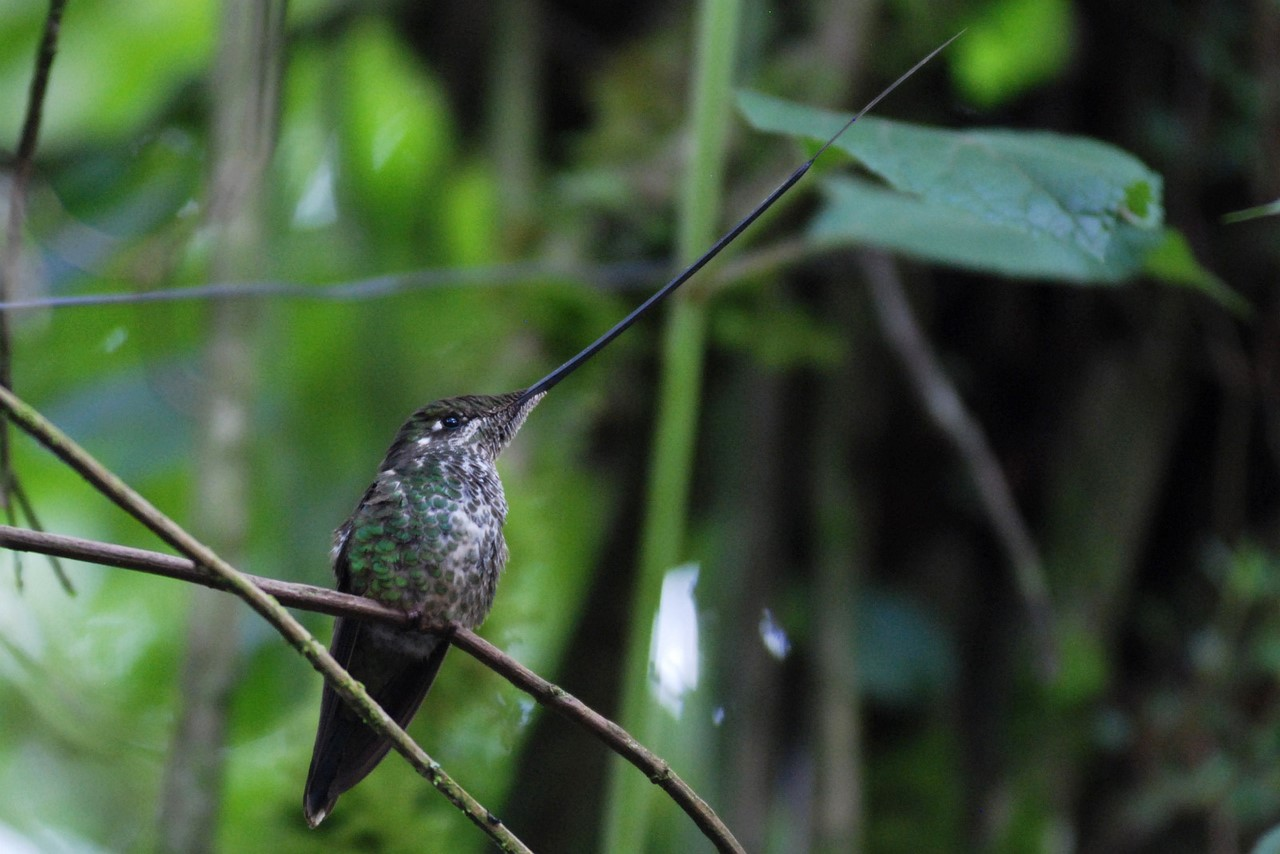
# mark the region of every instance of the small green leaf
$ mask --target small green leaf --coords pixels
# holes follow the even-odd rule
[[[1223,218],[1223,223],[1232,224],[1258,218],[1280,214],[1280,199],[1269,203],[1226,214]]]
[[[1164,229],[1162,241],[1147,255],[1144,266],[1144,273],[1155,279],[1174,285],[1186,287],[1199,291],[1214,299],[1239,316],[1249,316],[1252,312],[1252,306],[1246,299],[1197,261],[1186,238],[1176,229]]]
[[[995,0],[988,3],[968,25],[965,36],[953,47],[952,68],[957,88],[970,100],[984,107],[991,107],[1004,102],[1057,75],[1065,66],[1070,54],[1070,32],[1072,25],[1072,8],[1069,0]]]

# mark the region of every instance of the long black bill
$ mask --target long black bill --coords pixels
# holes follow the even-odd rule
[[[961,31],[933,50],[883,90],[855,114],[804,163],[782,182],[754,209],[720,238],[700,257],[637,307],[590,345],[523,392],[517,403],[523,403],[536,395],[549,390],[604,348],[642,316],[661,302],[692,277],[738,237],[803,177],[820,157],[851,127],[882,100],[961,35]]]

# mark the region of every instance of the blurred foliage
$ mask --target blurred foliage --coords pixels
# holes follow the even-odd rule
[[[685,558],[695,564],[700,678],[675,712],[650,699],[667,760],[690,776],[751,851],[1272,851],[1280,812],[1280,395],[1280,327],[1272,217],[1225,225],[1221,218],[1280,196],[1274,146],[1280,11],[1269,5],[994,0],[847,2],[744,10],[734,77],[746,93],[728,145],[724,223],[745,212],[805,156],[794,140],[826,134],[836,111],[861,101],[961,26],[969,32],[848,135],[802,186],[690,290],[706,302],[708,345]],[[365,300],[261,299],[248,572],[327,585],[329,534],[351,509],[403,417],[437,396],[507,391],[531,382],[599,334],[652,286],[620,292],[595,264],[668,259],[685,175],[687,75],[695,63],[692,15],[680,4],[540,4],[531,78],[505,78],[490,48],[506,4],[316,3],[294,3],[259,281],[319,286],[409,271],[514,263],[502,284],[432,286]],[[219,6],[77,0],[67,5],[24,234],[35,269],[15,297],[177,290],[206,282],[210,73]],[[0,575],[0,849],[91,851],[149,850],[176,708],[187,590],[172,580],[73,564],[78,596],[67,598],[37,555]],[[484,635],[607,714],[617,714],[627,634],[655,623],[633,589],[647,455],[662,421],[655,404],[656,323],[638,326],[542,404],[503,459],[512,557]],[[26,310],[14,314],[16,389],[175,519],[188,519],[207,305],[183,301]],[[254,618],[237,635],[244,672],[233,697],[218,850],[485,851],[485,839],[394,756],[347,796],[318,832],[305,830],[299,802],[318,710],[319,678]],[[605,819],[606,751],[456,651],[410,732],[466,787],[538,850],[598,850]],[[898,250],[913,302],[958,389],[983,425],[1045,556],[1062,653],[1059,672],[1046,682],[1033,669],[1024,611],[964,469],[922,414],[875,326],[855,253],[867,244]],[[49,530],[144,547],[157,543],[25,439],[15,463]],[[38,3],[0,3],[0,146],[16,141],[44,10]],[[687,818],[658,798],[648,850],[699,850]],[[491,102],[537,109],[539,137],[493,140]],[[530,177],[500,172],[498,155],[517,148],[537,166]],[[501,202],[516,180],[534,204],[516,217]],[[827,595],[828,566],[840,572],[848,600]],[[324,638],[329,619],[302,616]]]
[[[176,111],[183,88],[197,81],[207,70],[216,31],[216,4],[207,0],[180,0],[155,6],[99,2],[69,5],[59,39],[59,54],[44,110],[40,147],[47,155],[66,154],[87,144],[106,147],[125,146],[164,113]],[[0,4],[0,56],[4,56],[0,76],[6,83],[0,91],[0,139],[16,140],[25,112],[32,62],[47,10],[45,4],[18,2]]]
[[[992,107],[1012,99],[1062,73],[1072,50],[1073,9],[1069,0],[991,0],[976,5],[964,39],[958,43],[953,65],[957,88],[978,107]]]

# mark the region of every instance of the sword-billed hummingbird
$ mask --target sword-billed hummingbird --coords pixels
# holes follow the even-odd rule
[[[930,53],[867,104],[756,207],[697,260],[581,352],[527,389],[494,396],[462,396],[438,400],[415,412],[399,431],[375,477],[350,517],[336,530],[332,556],[340,591],[366,596],[435,625],[478,626],[487,615],[509,553],[502,532],[508,508],[495,464],[497,458],[547,391],[587,361],[709,262],[804,176],[817,159],[856,121],[951,42],[954,37]],[[450,643],[445,637],[348,618],[336,619],[330,652],[402,728],[408,725],[429,690]],[[318,730],[304,795],[305,819],[314,828],[331,812],[338,797],[369,774],[391,747],[389,742],[374,732],[326,683],[323,692]]]

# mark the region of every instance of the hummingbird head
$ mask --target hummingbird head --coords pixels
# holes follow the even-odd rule
[[[520,391],[494,396],[462,396],[438,400],[416,411],[402,427],[386,457],[391,466],[427,455],[446,454],[474,454],[492,462],[509,443],[524,422],[529,413],[543,397],[542,393],[529,396]]]

